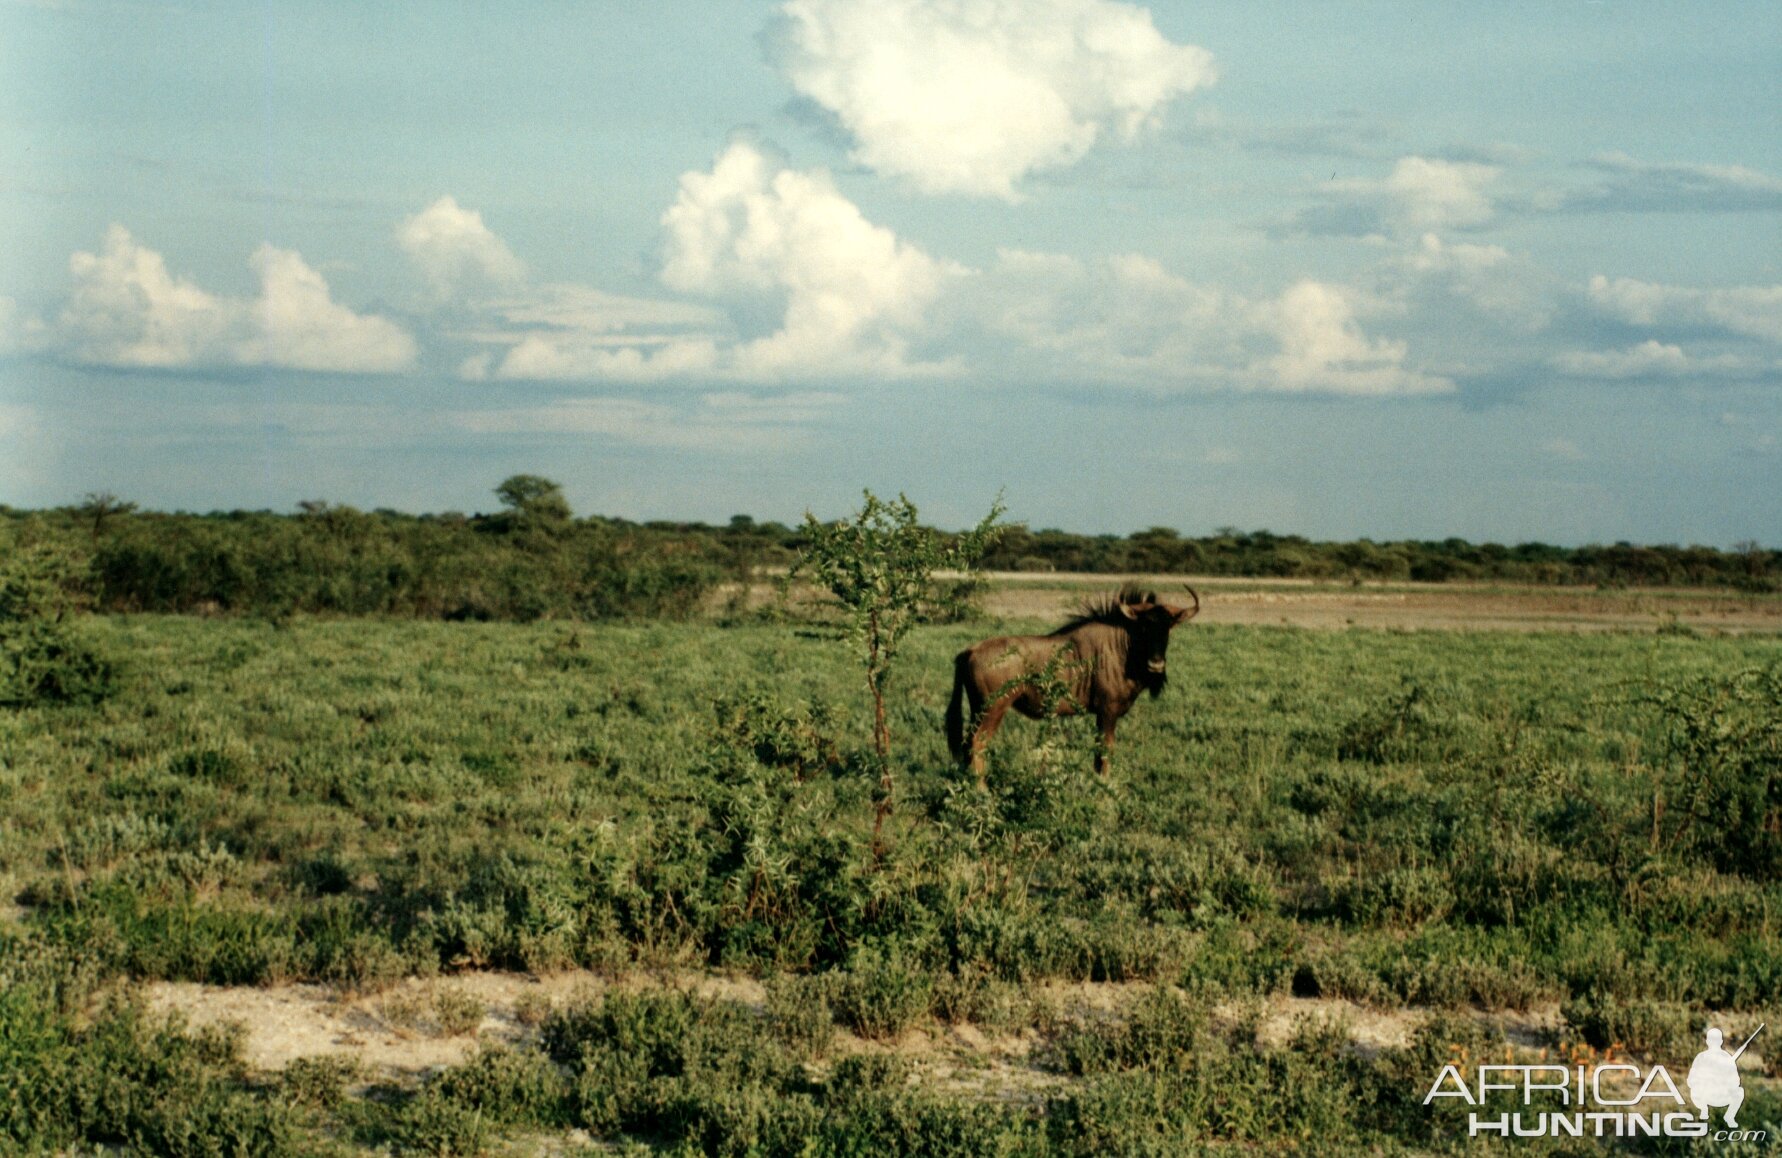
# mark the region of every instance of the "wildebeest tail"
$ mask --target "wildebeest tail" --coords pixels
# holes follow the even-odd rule
[[[946,712],[945,723],[949,748],[956,759],[964,759],[967,748],[965,710],[966,683],[969,677],[970,649],[958,653],[955,660],[955,678],[950,701]]]

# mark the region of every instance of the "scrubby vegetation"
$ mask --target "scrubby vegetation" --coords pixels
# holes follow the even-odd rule
[[[1169,693],[1131,718],[1110,782],[1088,774],[1092,735],[1075,723],[1017,725],[993,755],[989,793],[954,772],[940,733],[952,653],[991,626],[915,628],[887,712],[902,806],[872,853],[878,761],[867,688],[827,628],[765,624],[512,624],[116,616],[79,624],[95,654],[122,657],[110,699],[19,704],[0,711],[0,882],[24,911],[0,931],[0,1147],[272,1153],[347,1145],[464,1154],[524,1132],[578,1128],[606,1141],[705,1153],[1179,1153],[1259,1144],[1321,1153],[1459,1146],[1452,1114],[1418,1104],[1438,1064],[1511,1047],[1482,1035],[1470,1012],[1559,1007],[1564,1046],[1686,1060],[1702,1021],[1782,1024],[1777,835],[1782,826],[1782,644],[1771,638],[1352,633],[1199,626],[1177,641]],[[161,1024],[114,989],[130,977],[246,984],[302,979],[373,994],[403,977],[485,967],[546,971],[566,967],[752,972],[772,981],[763,1010],[682,995],[615,995],[541,1015],[538,1046],[492,1051],[420,1088],[347,1091],[358,1077],[310,1063],[278,1078],[247,1072],[229,1038]],[[1027,1101],[986,1100],[925,1087],[895,1056],[834,1053],[837,1030],[882,1042],[937,1023],[1021,1026],[1041,1035],[1047,1087]],[[1213,1008],[1291,994],[1445,1010],[1409,1047],[1359,1055],[1336,1030],[1270,1044]],[[1112,1018],[1076,1016],[1027,999],[1045,980],[1147,981],[1156,993]],[[1754,1085],[1743,1121],[1782,1121],[1772,1089]],[[468,1026],[476,1009],[430,1011]]]
[[[292,515],[241,511],[203,516],[129,511],[108,502],[103,515],[94,515],[93,504],[51,512],[5,512],[0,521],[0,552],[52,549],[80,559],[79,577],[97,610],[113,612],[235,613],[278,619],[298,613],[527,622],[543,618],[591,620],[620,617],[687,618],[697,613],[707,592],[749,562],[744,546],[708,536],[653,529],[600,518],[574,519],[556,483],[522,474],[496,488],[504,509],[494,514],[409,516],[387,511],[370,513],[315,500]]]
[[[747,588],[791,567],[812,546],[812,523],[795,528],[738,515],[722,526],[574,516],[556,483],[536,476],[518,474],[494,488],[501,508],[490,514],[367,512],[319,500],[302,503],[297,512],[238,511],[197,514],[140,511],[110,495],[91,495],[80,505],[49,511],[22,511],[0,506],[0,554],[46,545],[75,559],[94,605],[99,611],[250,614],[278,619],[296,613],[512,621],[690,616],[726,582],[741,607]],[[1712,585],[1754,592],[1782,592],[1782,552],[1749,542],[1729,551],[1700,546],[1473,544],[1466,541],[1330,542],[1228,528],[1194,538],[1162,526],[1126,535],[1085,535],[1014,525],[985,547],[980,563],[989,570],[1191,574],[1366,581],[1484,580],[1557,585]],[[941,623],[969,615],[982,588],[970,581],[935,591],[926,616]],[[970,536],[941,536],[942,548],[956,547]]]
[[[86,583],[77,556],[52,544],[36,544],[0,555],[0,705],[96,702],[111,694],[114,676],[113,665],[86,644],[84,627],[74,615],[82,606]]]

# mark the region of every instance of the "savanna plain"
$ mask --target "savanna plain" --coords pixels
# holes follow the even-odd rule
[[[952,763],[941,728],[957,650],[993,633],[1048,631],[1095,581],[1026,576],[995,584],[978,619],[915,629],[888,684],[893,806],[876,843],[871,707],[857,658],[836,624],[796,605],[728,606],[682,622],[517,623],[123,614],[83,622],[86,640],[119,663],[108,699],[0,708],[0,1152],[848,1154],[1464,1153],[1506,1146],[1465,1136],[1466,1105],[1423,1099],[1443,1064],[1630,1059],[1685,1070],[1710,1022],[1735,1041],[1769,1024],[1743,1059],[1743,1125],[1782,1137],[1782,647],[1774,596],[1570,594],[1562,607],[1537,590],[1201,584],[1206,613],[1174,634],[1167,689],[1123,721],[1110,775],[1090,772],[1094,728],[1080,721],[1010,721],[991,748],[987,791]],[[1682,1152],[1676,1139],[1522,1141],[1547,1153]]]

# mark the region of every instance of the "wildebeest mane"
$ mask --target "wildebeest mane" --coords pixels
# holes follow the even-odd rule
[[[1081,601],[1073,617],[1049,634],[1055,636],[1065,634],[1089,624],[1098,623],[1121,627],[1131,622],[1121,607],[1154,601],[1155,597],[1145,592],[1136,584],[1127,582],[1116,592],[1091,596]]]

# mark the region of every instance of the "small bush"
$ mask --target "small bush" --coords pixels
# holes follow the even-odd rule
[[[1402,692],[1385,703],[1358,716],[1343,726],[1338,736],[1337,753],[1339,758],[1381,764],[1413,758],[1427,747],[1450,736],[1451,727],[1436,705],[1435,698],[1422,683],[1407,680]]]
[[[867,947],[856,953],[849,969],[840,981],[835,999],[836,1014],[842,1023],[862,1036],[877,1039],[894,1039],[928,1015],[935,983],[925,970],[909,961],[896,950]]]
[[[1782,874],[1782,664],[1719,678],[1706,678],[1656,692],[1650,698],[1664,716],[1663,750],[1669,764],[1659,803],[1664,809],[1653,823],[1664,843],[1724,871],[1770,881]]]
[[[280,1087],[285,1097],[293,1103],[330,1110],[338,1109],[346,1099],[346,1086],[361,1075],[361,1067],[355,1058],[343,1055],[318,1055],[297,1058],[288,1063],[280,1078]]]
[[[827,1052],[834,1033],[834,1022],[829,1000],[830,985],[827,976],[806,977],[777,975],[769,978],[766,984],[765,1016],[773,1035],[798,1058],[819,1058]]]
[[[543,993],[528,992],[521,995],[515,1002],[514,1011],[515,1019],[522,1025],[534,1028],[541,1026],[549,1017],[554,1010],[555,1006],[552,1000]]]
[[[1699,1050],[1704,1017],[1683,1006],[1649,1001],[1624,1001],[1598,994],[1590,994],[1565,1002],[1561,1011],[1568,1029],[1593,1048],[1625,1050],[1647,1058],[1671,1059],[1688,1058]]]
[[[484,1050],[464,1064],[446,1071],[429,1088],[429,1092],[493,1121],[541,1127],[566,1125],[568,1085],[563,1075],[544,1054],[532,1049],[497,1048]]]
[[[290,1153],[295,1139],[289,1115],[280,1103],[250,1093],[236,1035],[212,1030],[191,1033],[177,1020],[154,1020],[138,1002],[111,1000],[81,1029],[55,1010],[40,987],[28,984],[0,987],[0,1150],[39,1152],[119,1148],[128,1152],[173,1155],[270,1155]]]
[[[117,679],[114,667],[85,642],[72,617],[85,602],[84,566],[70,550],[42,543],[13,553],[0,562],[0,704],[19,706],[44,703],[91,704],[113,695]]]
[[[1055,1045],[1055,1061],[1059,1068],[1078,1076],[1136,1069],[1163,1071],[1182,1068],[1205,1043],[1209,1015],[1203,1003],[1169,990],[1158,989],[1137,1000],[1121,1020],[1092,1020],[1063,1034]]]
[[[68,625],[40,622],[0,626],[0,703],[16,706],[41,703],[92,704],[110,698],[116,690],[117,678],[113,664],[102,658]]]
[[[961,974],[943,974],[936,984],[932,1003],[934,1014],[950,1024],[971,1024],[992,1030],[1006,1030],[1030,1023],[1034,1013],[1034,1001],[1023,995],[1020,988],[982,969],[969,969]]]
[[[448,1036],[461,1036],[475,1033],[480,1026],[486,1014],[486,1006],[481,1000],[459,989],[442,989],[434,995],[433,1010],[443,1033]]]
[[[399,1152],[430,1155],[436,1158],[472,1158],[485,1152],[490,1132],[481,1111],[454,1101],[435,1088],[430,1087],[399,1108],[389,1121],[368,1140],[391,1143]]]
[[[762,768],[789,771],[795,781],[802,782],[819,773],[834,773],[844,766],[835,713],[824,701],[814,700],[806,707],[788,707],[768,693],[755,692],[724,697],[716,703],[715,742],[736,753],[746,753]]]

